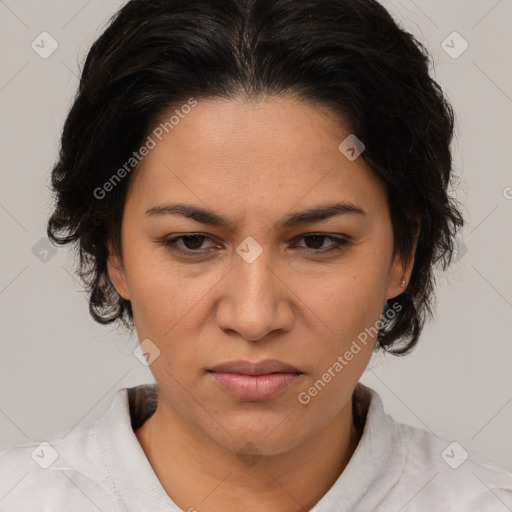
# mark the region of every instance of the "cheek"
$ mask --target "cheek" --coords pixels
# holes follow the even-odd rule
[[[378,251],[374,239],[336,265],[312,265],[300,269],[289,267],[280,268],[279,274],[293,292],[284,297],[297,311],[297,328],[311,331],[300,344],[306,351],[311,349],[311,336],[316,339],[322,338],[322,358],[332,358],[332,353],[340,353],[367,327],[375,323],[382,311],[384,301],[387,266],[385,251]],[[151,338],[169,344],[174,339],[186,339],[199,331],[211,312],[208,307],[222,300],[223,279],[228,280],[232,278],[222,265],[212,265],[209,271],[207,265],[175,262],[164,249],[152,243],[132,237],[130,243],[125,244],[125,266],[136,327],[140,339]]]
[[[297,295],[301,296],[305,305],[324,327],[330,341],[329,345],[336,349],[356,338],[365,328],[373,326],[383,312],[386,290],[388,263],[385,258],[372,256],[358,259],[339,266],[338,270],[322,276],[318,275],[301,278]]]
[[[132,306],[136,323],[140,326],[143,331],[150,331],[151,335],[158,339],[163,338],[172,330],[179,330],[180,319],[184,319],[200,302],[206,291],[207,282],[200,282],[194,283],[180,278],[175,269],[156,266],[145,265],[136,269],[132,268],[132,272],[129,279],[130,292],[132,299]]]
[[[126,282],[130,295],[135,322],[140,339],[147,337],[159,338],[163,332],[172,328],[176,320],[191,301],[195,292],[192,286],[184,286],[176,269],[161,256],[162,250],[149,244],[147,240],[139,240],[133,238],[125,244],[124,258],[126,273]]]
[[[300,390],[299,402],[305,406],[305,414],[316,414],[325,419],[325,411],[329,410],[333,417],[349,397],[352,389],[360,378],[372,355],[379,326],[378,321],[383,311],[383,301],[374,290],[380,286],[381,277],[378,271],[372,275],[367,273],[360,276],[352,274],[349,277],[329,280],[328,294],[325,288],[310,286],[307,295],[307,304],[315,314],[324,336],[317,332],[315,340],[309,339],[309,343],[305,344],[303,355],[308,354],[307,359],[310,363],[310,376],[305,384]]]
[[[139,339],[150,338],[157,344],[162,352],[173,353],[172,361],[181,361],[181,365],[186,364],[184,360],[190,359],[192,365],[198,357],[198,350],[204,348],[211,336],[200,336],[210,313],[215,290],[222,285],[222,280],[227,270],[219,268],[207,272],[204,266],[172,261],[164,249],[156,248],[141,249],[142,243],[138,250],[127,251],[126,258],[128,272],[127,281],[130,292],[135,325]]]

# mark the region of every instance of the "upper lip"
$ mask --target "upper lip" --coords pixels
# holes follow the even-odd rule
[[[274,373],[302,373],[298,369],[291,365],[278,360],[271,359],[268,359],[256,362],[252,362],[241,360],[228,361],[220,364],[208,370],[213,372],[232,373],[250,375],[264,375]]]

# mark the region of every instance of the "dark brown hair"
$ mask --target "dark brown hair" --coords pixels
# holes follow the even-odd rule
[[[324,105],[339,113],[366,147],[362,156],[386,185],[396,252],[408,256],[417,225],[421,226],[411,279],[404,293],[387,302],[387,309],[400,304],[400,313],[386,321],[379,333],[377,346],[396,354],[406,353],[416,344],[427,316],[432,315],[436,265],[447,268],[454,249],[454,236],[464,221],[448,191],[452,172],[451,144],[454,122],[453,111],[437,82],[429,74],[430,55],[422,44],[397,24],[384,7],[374,0],[131,0],[114,15],[106,29],[90,48],[81,76],[79,89],[64,126],[59,157],[51,175],[56,207],[48,223],[48,236],[57,244],[73,243],[79,255],[78,272],[89,293],[90,311],[96,321],[106,324],[119,320],[133,329],[132,305],[118,295],[107,274],[108,245],[121,255],[120,228],[129,176],[115,183],[106,194],[96,192],[132,157],[162,114],[192,98],[259,98],[285,94]]]

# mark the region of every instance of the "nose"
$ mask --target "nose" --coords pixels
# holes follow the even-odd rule
[[[278,331],[286,332],[291,329],[294,320],[293,303],[293,294],[280,267],[267,251],[263,251],[256,260],[249,262],[237,256],[234,262],[234,267],[226,277],[223,295],[217,310],[217,321],[220,328],[227,332],[234,332],[245,339],[251,341],[256,341],[264,339]]]

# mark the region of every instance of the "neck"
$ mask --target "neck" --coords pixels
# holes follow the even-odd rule
[[[257,457],[242,464],[239,457],[231,450],[215,443],[203,433],[185,421],[174,411],[165,405],[159,396],[157,411],[135,433],[155,473],[166,492],[181,509],[192,512],[196,509],[205,512],[222,510],[228,512],[242,509],[247,512],[263,510],[285,512],[312,508],[325,494],[336,481],[348,463],[361,437],[353,423],[351,399],[329,423],[301,444],[286,452],[277,455]]]

